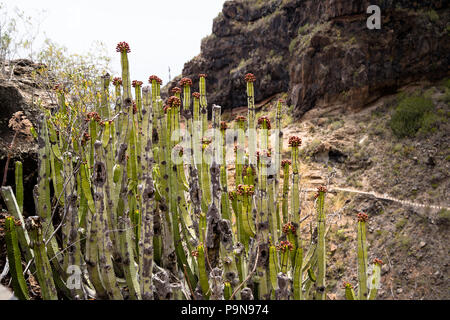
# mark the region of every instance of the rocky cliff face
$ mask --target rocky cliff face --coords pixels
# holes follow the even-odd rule
[[[182,75],[196,79],[199,73],[208,72],[208,95],[210,104],[219,104],[225,109],[246,105],[244,76],[248,71],[257,75],[256,90],[256,101],[261,101],[277,93],[288,92],[288,103],[294,106],[295,113],[299,116],[318,105],[331,101],[342,100],[351,106],[362,106],[387,93],[395,92],[400,86],[419,80],[441,78],[448,74],[450,45],[448,24],[449,18],[448,2],[443,0],[423,1],[400,1],[328,0],[324,1],[280,0],[263,1],[253,0],[236,0],[225,2],[222,12],[214,19],[212,34],[201,41],[201,54],[185,64]],[[368,30],[366,23],[369,16],[366,11],[370,4],[378,4],[381,9],[381,30]],[[171,88],[177,84],[174,80],[166,88]]]
[[[40,87],[33,76],[33,72],[42,66],[24,59],[7,62],[5,75],[0,78],[0,173],[2,179],[8,152],[11,156],[6,185],[14,185],[14,162],[19,159],[23,164],[24,186],[26,191],[31,192],[36,183],[37,175],[37,144],[31,141],[21,134],[17,135],[13,149],[9,148],[14,136],[14,131],[7,126],[14,113],[20,111],[32,122],[33,126],[37,127],[40,110],[38,106],[40,101],[42,105],[48,106],[52,106],[51,95]],[[34,214],[34,202],[32,197],[26,197],[24,205],[26,214]],[[0,203],[0,208],[2,208],[2,203]]]

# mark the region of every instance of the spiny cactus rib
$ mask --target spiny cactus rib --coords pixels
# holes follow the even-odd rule
[[[21,213],[23,213],[23,202],[24,198],[23,179],[23,175],[22,162],[16,160],[15,165],[15,184],[16,186],[15,195],[20,212]]]
[[[346,300],[356,300],[356,296],[354,290],[353,291],[353,286],[349,283],[345,283],[344,286],[345,292],[345,296]]]
[[[199,280],[204,299],[209,299],[210,294],[210,290],[208,280],[208,276],[206,270],[206,258],[205,254],[204,245],[200,244],[197,249],[197,257],[199,273]]]
[[[29,300],[28,290],[23,274],[23,270],[21,262],[21,255],[19,247],[17,234],[16,229],[15,221],[13,217],[7,217],[5,220],[5,235],[7,254],[8,259],[10,268],[10,272],[12,279],[12,286],[16,297],[21,300]]]
[[[295,262],[293,277],[294,297],[295,300],[302,300],[303,297],[302,292],[302,280],[303,255],[303,251],[301,247],[296,249]]]
[[[16,232],[17,236],[21,249],[24,253],[27,262],[31,260],[34,256],[33,252],[30,248],[30,239],[28,233],[25,228],[25,222],[22,213],[16,200],[12,189],[9,185],[1,188],[1,192],[3,200],[4,200],[7,207],[8,211],[14,218],[18,222],[21,227],[20,228],[16,228]]]
[[[325,235],[325,210],[324,205],[326,188],[319,187],[317,198],[317,219],[318,241],[317,255],[318,263],[318,270],[316,288],[316,299],[321,300],[325,300],[326,296],[325,271],[326,273],[326,258]]]
[[[357,233],[357,242],[358,270],[358,300],[367,300],[368,296],[367,283],[367,266],[368,262],[367,257],[366,227],[367,215],[361,212],[358,216]]]
[[[26,221],[26,228],[31,238],[31,246],[35,254],[35,260],[37,277],[41,290],[42,298],[45,300],[57,300],[58,298],[55,283],[52,277],[48,276],[52,273],[50,264],[45,248],[43,237],[42,218],[35,216],[29,217]]]

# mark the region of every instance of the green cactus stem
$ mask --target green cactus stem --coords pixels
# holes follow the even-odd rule
[[[16,223],[13,217],[7,217],[5,220],[5,235],[7,254],[8,259],[10,268],[10,272],[12,280],[12,286],[16,297],[21,300],[29,300],[28,289],[23,274],[23,270],[21,262],[21,256],[16,228]],[[22,224],[19,219],[17,223]]]
[[[53,277],[49,276],[53,272],[52,271],[45,247],[45,244],[43,238],[43,231],[42,218],[37,216],[33,216],[26,219],[26,228],[31,238],[31,246],[34,252],[35,256],[35,261],[37,277],[41,290],[42,298],[45,300],[57,300],[58,298],[54,280],[53,281]]]
[[[15,186],[16,184],[15,191],[15,195],[20,212],[21,213],[23,213],[23,202],[24,198],[23,179],[23,175],[22,162],[16,160],[15,165]]]
[[[204,299],[209,299],[210,294],[210,290],[206,268],[206,258],[205,253],[204,246],[202,243],[198,245],[196,254],[197,258],[199,274],[199,279],[200,285]]]
[[[303,251],[301,247],[300,247],[296,249],[295,260],[295,262],[293,276],[294,299],[295,300],[302,300],[303,297],[302,292],[302,283],[303,279],[302,275],[303,259]]]
[[[247,89],[248,111],[248,128],[249,132],[248,136],[249,148],[249,161],[250,165],[257,165],[256,156],[256,128],[255,117],[254,94],[254,82],[256,81],[256,77],[253,74],[249,73],[245,75],[245,80],[247,84]]]
[[[274,247],[272,244],[269,248],[269,268],[270,280],[272,287],[274,290],[278,289],[277,276],[280,271],[279,269],[278,260],[278,256],[275,245]]]
[[[351,284],[346,282],[345,284],[344,282],[345,296],[346,300],[356,300],[355,291],[354,293],[353,286]]]
[[[153,244],[155,204],[155,191],[153,179],[151,174],[153,170],[152,135],[153,128],[152,121],[152,114],[150,96],[150,89],[147,87],[143,87],[143,106],[142,113],[143,117],[142,132],[142,154],[144,157],[141,163],[142,176],[143,182],[141,186],[143,203],[142,212],[141,236],[139,244],[140,249],[139,254],[139,265],[140,288],[142,299],[149,300],[153,300],[153,291],[152,276],[154,248]]]
[[[366,229],[366,222],[368,218],[367,214],[363,213],[359,213],[357,217],[357,239],[358,239],[357,243],[358,269],[358,300],[367,300],[368,296],[367,279],[367,266],[368,262],[367,255]]]
[[[116,51],[120,53],[121,55],[121,63],[122,75],[123,97],[124,101],[128,99],[131,99],[131,83],[129,75],[129,69],[128,54],[130,50],[128,43],[124,42],[119,42],[116,47]]]
[[[295,195],[299,195],[299,181],[298,158],[298,152],[299,152],[298,148],[301,144],[302,140],[299,137],[293,136],[289,138],[289,145],[291,148],[291,154],[292,160],[291,158],[292,170],[292,183],[291,210],[290,221],[293,221],[297,228],[299,227],[300,209],[300,197]]]
[[[294,248],[292,243],[286,240],[287,241],[281,241],[277,248],[280,252],[281,256],[280,266],[281,264],[281,272],[285,274],[286,274],[288,270],[291,265],[290,253]]]
[[[110,75],[106,74],[101,77],[101,100],[100,113],[100,117],[103,119],[109,119],[110,117],[110,110],[109,95]]]
[[[221,212],[222,218],[231,221],[231,210],[229,198],[228,193],[228,185],[227,166],[226,153],[227,141],[226,137],[227,123],[223,121],[220,123],[221,143],[222,153],[220,169],[220,177],[221,197],[220,202],[221,200]]]
[[[317,256],[318,270],[316,286],[316,294],[315,296],[317,300],[326,300],[326,286],[325,282],[326,264],[325,230],[326,227],[325,222],[325,210],[324,206],[325,194],[327,191],[325,187],[321,186],[318,190],[316,197],[317,201],[317,223],[318,239]]]
[[[282,209],[283,223],[288,223],[289,219],[288,209],[289,203],[289,174],[291,162],[290,160],[283,160],[281,165],[283,170],[283,179],[282,200]]]
[[[15,228],[15,232],[17,236],[22,252],[24,252],[24,256],[27,261],[30,261],[34,256],[33,252],[30,248],[30,239],[28,234],[25,228],[25,222],[22,213],[16,200],[12,189],[9,185],[5,187],[1,187],[1,191],[2,197],[7,207],[9,213],[11,214],[21,227],[19,228]]]
[[[253,218],[253,201],[254,187],[250,185],[239,185],[236,192],[238,196],[241,196],[242,202],[241,218],[242,224],[243,229],[247,235],[247,236],[252,237],[256,235]]]
[[[378,259],[374,259],[372,266],[372,274],[370,280],[370,287],[368,300],[375,300],[376,298],[377,292],[380,285],[381,271],[381,267],[383,264],[382,260]]]

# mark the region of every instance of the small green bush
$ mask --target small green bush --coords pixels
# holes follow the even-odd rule
[[[439,99],[441,101],[448,104],[449,102],[450,104],[450,90],[449,88],[445,88],[445,92],[444,93]]]
[[[421,128],[420,128],[419,132],[425,134],[431,133],[435,133],[438,129],[438,127],[441,122],[442,118],[436,114],[432,113],[428,113],[424,115]]]
[[[434,106],[431,99],[418,96],[414,96],[412,97],[407,97],[401,100],[391,117],[390,126],[396,136],[400,138],[405,137],[413,137],[422,126],[426,115],[433,110]]]
[[[450,223],[450,211],[446,209],[441,209],[438,213],[438,220],[442,223],[446,223],[446,224]]]

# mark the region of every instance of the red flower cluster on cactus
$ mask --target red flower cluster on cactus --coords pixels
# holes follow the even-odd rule
[[[384,264],[382,260],[380,259],[375,258],[373,261],[374,264],[380,265],[380,266]]]
[[[256,76],[255,78],[254,74],[251,73],[247,73],[245,76],[245,81],[248,82],[255,82],[256,80]]]
[[[142,81],[134,80],[132,81],[132,85],[133,87],[140,86],[138,87],[142,86],[143,82]]]
[[[260,159],[261,154],[262,155],[268,158],[272,157],[271,156],[271,150],[269,149],[270,150],[258,151],[256,153],[257,160],[259,163]]]
[[[83,136],[81,141],[82,145],[85,145],[87,142],[88,141],[92,138],[91,137],[88,132],[85,132]]]
[[[254,186],[252,185],[245,185],[241,184],[237,186],[236,193],[239,195],[245,195],[250,196],[254,194]]]
[[[368,219],[368,215],[364,213],[359,213],[358,212],[357,217],[358,222],[366,222]]]
[[[162,80],[157,76],[155,75],[151,75],[149,78],[149,83],[152,83],[153,80],[157,82],[157,83],[161,85],[162,84]]]
[[[291,160],[282,160],[281,165],[283,167],[290,166],[291,164]]]
[[[199,99],[200,97],[200,93],[198,92],[193,92],[192,95],[194,98]]]
[[[112,82],[114,86],[122,85],[122,79],[119,77],[115,77]]]
[[[251,169],[251,173],[254,177],[256,175],[256,171],[254,167],[249,165],[244,165],[243,168],[242,172],[242,176],[244,177],[248,175],[248,170],[249,168]]]
[[[227,123],[225,121],[221,121],[220,124],[220,129],[222,130],[226,130],[228,127]]]
[[[118,43],[116,47],[116,51],[122,53],[122,52],[126,52],[128,53],[130,52],[130,48],[128,43],[124,42],[119,42],[121,43]]]
[[[343,284],[343,288],[345,289],[350,288],[348,289],[353,289],[353,285],[352,284],[348,282],[344,282]]]
[[[169,105],[165,105],[164,109],[163,107],[163,111],[166,115],[167,111],[171,108]]]
[[[267,116],[263,116],[258,119],[258,125],[262,126],[265,122],[266,123],[267,129],[271,130],[271,125],[270,120]]]
[[[292,136],[289,138],[288,145],[291,147],[299,147],[301,145],[302,141],[302,139],[300,137],[296,136]]]
[[[178,97],[174,96],[172,96],[167,100],[167,104],[171,107],[180,107],[181,105],[181,101]]]
[[[235,192],[231,191],[229,191],[228,194],[230,200],[234,200],[235,198],[235,194],[236,196]]]
[[[327,191],[326,187],[324,186],[319,186],[317,192],[314,196],[315,200],[316,199],[318,198],[320,193],[326,193]]]
[[[188,86],[192,86],[192,80],[189,78],[185,78],[187,77],[183,78],[182,78],[179,83],[179,84],[181,87]]]
[[[181,88],[177,87],[175,87],[171,89],[171,93],[176,94],[177,93],[181,93],[182,89],[181,91]]]
[[[278,244],[277,249],[283,252],[285,252],[287,250],[291,251],[293,250],[293,246],[290,242],[286,240],[287,241],[281,241],[279,245]]]
[[[191,255],[194,257],[198,257],[198,250],[193,250],[192,252],[191,250]]]
[[[201,78],[206,78],[207,76],[207,74],[202,74],[204,73],[198,75],[200,79]]]
[[[86,114],[86,119],[84,120],[88,121],[92,119],[97,122],[100,122],[101,120],[100,115],[96,112],[90,112]]]
[[[286,223],[283,227],[282,231],[286,234],[290,232],[293,234],[295,234],[296,230],[295,226],[290,222]]]
[[[246,117],[242,116],[237,116],[235,119],[235,121],[240,122],[245,122],[247,120]]]

